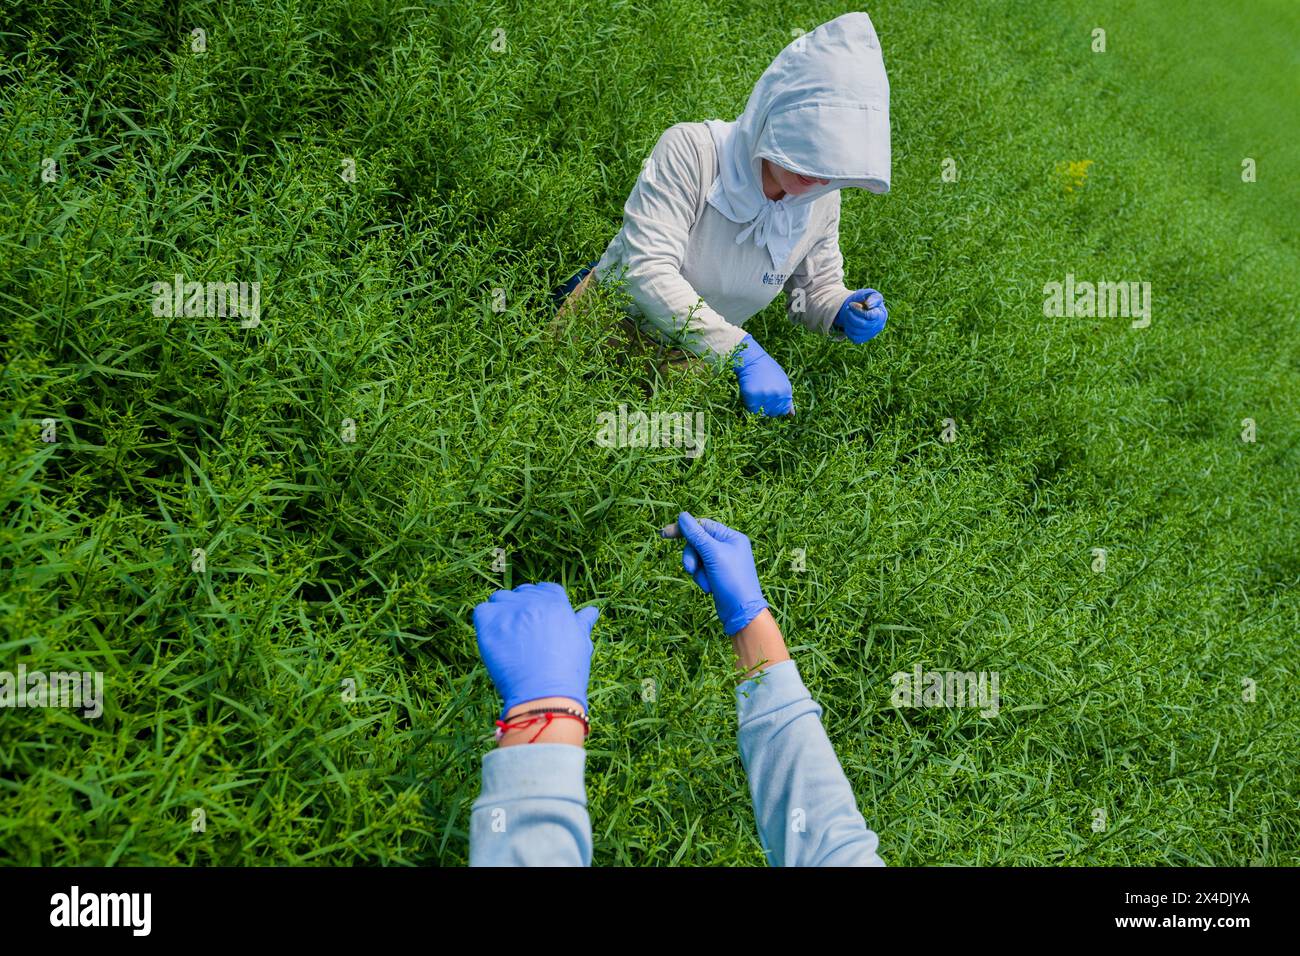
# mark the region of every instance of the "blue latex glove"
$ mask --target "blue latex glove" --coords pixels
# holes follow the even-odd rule
[[[592,606],[574,613],[564,588],[550,582],[538,584],[523,584],[512,590],[499,590],[474,608],[473,617],[479,649],[491,677],[504,702],[501,718],[516,705],[543,697],[560,696],[579,700],[585,712],[593,644],[590,635],[600,610]]]
[[[774,417],[794,414],[792,386],[786,374],[777,362],[769,356],[749,334],[742,340],[735,366],[743,402],[750,413],[761,413]]]
[[[725,633],[730,636],[745,627],[764,609],[769,607],[760,588],[749,539],[741,533],[710,519],[697,520],[686,511],[678,515],[677,528],[687,542],[683,554],[683,566],[703,591],[713,596],[715,607]]]
[[[887,312],[882,294],[872,289],[861,289],[850,294],[841,306],[833,323],[833,327],[845,333],[846,337],[856,344],[862,344],[873,338],[884,329],[887,319]],[[853,309],[853,303],[861,303],[866,310]]]

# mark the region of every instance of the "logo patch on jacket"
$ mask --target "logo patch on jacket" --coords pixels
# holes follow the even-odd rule
[[[786,274],[774,274],[769,272],[765,272],[762,277],[763,284],[767,284],[780,285],[784,283],[789,276]]]

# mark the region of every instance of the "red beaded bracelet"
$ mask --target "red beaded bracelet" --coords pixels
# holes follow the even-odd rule
[[[553,719],[557,717],[577,720],[583,724],[584,730],[584,739],[590,735],[590,722],[578,712],[549,709],[541,709],[524,712],[524,714],[537,714],[526,721],[508,722],[501,720],[496,721],[495,739],[499,742],[508,730],[524,729],[540,721],[544,724],[528,742],[532,744],[549,727]]]

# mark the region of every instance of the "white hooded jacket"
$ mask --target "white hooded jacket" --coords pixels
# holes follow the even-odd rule
[[[849,290],[844,284],[838,233],[841,188],[862,188],[882,194],[890,188],[889,87],[878,40],[867,14],[856,12],[843,15],[794,40],[773,61],[753,89],[743,114],[733,122],[679,123],[661,136],[625,205],[623,224],[594,269],[598,281],[623,275],[636,313],[665,337],[709,358],[722,358],[744,339],[743,323],[768,305],[784,288],[790,319],[826,332]],[[831,180],[797,197],[769,200],[762,191],[762,158],[811,178]]]

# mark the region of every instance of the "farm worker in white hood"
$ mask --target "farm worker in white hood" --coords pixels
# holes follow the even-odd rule
[[[622,276],[643,329],[715,362],[732,362],[747,410],[772,415],[794,414],[792,388],[784,371],[742,327],[784,289],[789,317],[813,329],[863,343],[883,330],[887,316],[882,295],[871,289],[850,290],[843,283],[843,261],[839,247],[840,189],[854,187],[885,194],[890,184],[889,88],[878,38],[867,14],[853,11],[828,22],[791,42],[762,74],[738,120],[675,124],[660,137],[625,205],[623,225],[592,270],[597,281]]]

